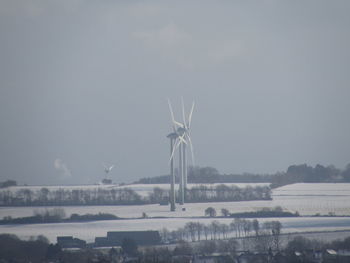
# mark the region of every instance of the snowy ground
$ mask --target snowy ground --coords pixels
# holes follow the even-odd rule
[[[273,195],[274,202],[287,210],[294,212],[297,211],[302,215],[326,214],[331,213],[337,215],[350,215],[350,183],[299,183],[284,186],[273,190]]]
[[[281,187],[274,190],[274,195],[282,195],[293,196],[297,195],[299,196],[303,195],[326,196],[350,196],[350,183],[295,183],[297,184],[292,184]]]
[[[221,208],[226,208],[232,213],[251,211],[256,211],[265,207],[272,207],[280,206],[285,210],[293,213],[297,211],[302,215],[314,215],[318,213],[322,215],[326,215],[330,213],[337,215],[345,215],[350,216],[350,196],[273,196],[273,200],[265,201],[252,201],[230,202],[200,203],[189,203],[184,205],[186,211],[181,211],[181,206],[177,205],[176,212],[170,212],[169,206],[161,206],[157,204],[147,205],[123,206],[65,206],[61,207],[65,210],[66,215],[69,216],[73,213],[85,214],[88,213],[98,213],[100,212],[113,214],[119,217],[128,218],[136,218],[140,217],[144,211],[150,217],[191,217],[204,216],[204,210],[210,206],[215,208],[219,216]],[[42,211],[53,207],[0,207],[0,218],[5,216],[20,217],[33,215],[33,211]]]
[[[273,200],[267,201],[254,201],[207,203],[197,203],[185,204],[186,211],[182,211],[181,206],[177,206],[177,211],[169,212],[169,206],[151,205],[125,206],[68,206],[62,207],[68,216],[73,213],[83,214],[105,212],[124,218],[140,218],[143,212],[150,217],[172,217],[167,219],[138,219],[128,220],[106,221],[83,223],[50,224],[30,225],[0,226],[0,233],[13,233],[25,238],[35,235],[42,234],[48,236],[54,242],[57,235],[71,235],[91,241],[96,236],[105,236],[107,231],[118,230],[158,230],[164,227],[171,229],[183,227],[186,222],[191,221],[211,222],[213,219],[199,219],[193,217],[200,217],[204,215],[204,210],[210,206],[214,207],[219,215],[221,208],[225,208],[232,212],[256,211],[264,207],[271,207],[280,206],[285,210],[293,212],[297,211],[302,215],[326,214],[330,213],[350,216],[350,184],[336,183],[322,183],[310,184],[301,183],[281,187],[273,190]],[[350,217],[338,218],[319,218],[292,218],[278,219],[283,223],[284,231],[290,232],[328,230],[350,230]],[[33,215],[34,210],[44,210],[51,207],[0,207],[0,218],[5,216],[20,217]],[[130,185],[125,187],[129,187],[143,195],[150,191],[155,187],[167,188],[167,185]],[[218,219],[228,224],[233,219]],[[105,185],[101,186],[83,186],[87,187],[117,187]],[[241,187],[248,185],[235,184]],[[38,185],[38,189],[43,187]]]
[[[175,230],[185,225],[188,221],[199,222],[209,224],[215,219],[211,218],[165,218],[163,219],[141,219],[115,220],[79,223],[67,223],[45,224],[11,225],[0,225],[0,233],[9,233],[18,235],[21,238],[25,239],[42,234],[46,236],[51,242],[55,242],[57,236],[71,235],[85,240],[89,242],[93,242],[95,237],[102,236],[106,236],[108,231],[152,230],[161,230],[166,227],[169,230]],[[260,224],[265,221],[277,220],[281,222],[283,227],[283,233],[314,231],[323,231],[346,230],[350,231],[350,218],[269,218],[267,219],[259,219]],[[231,218],[218,218],[217,220],[221,223],[229,224],[234,220]]]
[[[140,217],[144,211],[150,217],[184,217],[203,216],[205,208],[212,206],[220,213],[221,208],[226,208],[232,213],[258,210],[264,207],[272,207],[281,206],[284,210],[292,212],[298,211],[301,215],[314,215],[318,213],[324,215],[331,213],[337,215],[345,215],[350,216],[350,183],[299,183],[281,187],[273,190],[272,193],[273,200],[265,201],[251,201],[231,202],[209,203],[193,203],[185,205],[186,211],[182,211],[179,205],[176,212],[170,212],[168,206],[152,205],[126,206],[69,206],[63,207],[67,216],[73,213],[80,213],[78,214],[103,212],[114,214],[120,217]],[[5,216],[20,217],[33,215],[33,210],[44,210],[48,207],[0,207],[0,218]],[[154,187],[169,188],[169,185],[155,184],[150,185],[136,185],[120,186],[131,188],[143,195],[152,191]],[[95,185],[89,185],[85,186],[69,186],[66,188],[80,187],[91,188],[101,187],[105,188],[118,186],[113,186],[103,185],[99,186]],[[249,185],[253,186],[258,185],[256,184],[234,184],[240,187]],[[34,190],[36,188],[40,189],[42,186],[33,187],[29,187]],[[62,186],[50,186],[55,189]],[[12,191],[20,187],[12,187]],[[265,184],[258,184],[259,185],[267,185]]]

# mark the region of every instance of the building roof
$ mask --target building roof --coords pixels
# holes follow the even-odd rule
[[[158,231],[109,231],[111,232],[107,232],[107,239],[112,242],[121,244],[124,239],[131,239],[135,241],[137,245],[150,245],[159,244],[160,242],[160,236]]]

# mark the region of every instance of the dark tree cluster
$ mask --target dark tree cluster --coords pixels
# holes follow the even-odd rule
[[[209,224],[205,224],[198,222],[189,222],[182,228],[173,231],[169,231],[165,228],[160,232],[163,242],[168,243],[173,243],[183,241],[189,241],[193,242],[197,241],[222,240],[227,240],[231,238],[246,238],[253,244],[253,248],[261,250],[266,249],[270,247],[276,250],[280,250],[280,239],[282,224],[278,221],[267,221],[262,224],[261,225],[257,219],[251,220],[236,218],[229,224],[225,224],[215,220]]]
[[[273,174],[253,174],[249,173],[237,174],[220,174],[217,169],[210,167],[189,167],[188,174],[188,183],[204,184],[213,183],[271,183],[274,188],[288,184],[302,182],[350,182],[350,163],[343,170],[339,169],[332,165],[326,166],[318,164],[314,167],[304,164],[299,165],[293,165],[289,166],[286,172],[277,172]],[[170,182],[170,176],[167,175],[148,178],[142,178],[135,183],[150,184],[163,184]],[[178,178],[175,179],[178,183]]]
[[[27,262],[38,263],[45,262],[46,258],[46,254],[49,246],[48,241],[45,237],[39,235],[36,239],[32,239],[27,241],[20,240],[17,236],[8,234],[0,234],[0,258],[2,262],[21,263]]]
[[[215,186],[207,186],[203,185],[195,186],[186,190],[185,195],[186,203],[216,202],[240,201],[259,200],[271,200],[271,189],[267,186],[258,186],[254,187],[248,186],[244,188],[240,188],[234,185],[228,186],[224,184],[222,184]],[[149,196],[149,201],[152,203],[161,203],[168,202],[169,198],[169,193],[168,191],[158,187],[155,187],[153,191]]]
[[[274,188],[285,185],[293,183],[298,183],[303,182],[307,183],[330,182],[350,182],[350,164],[342,171],[331,165],[325,167],[325,166],[318,164],[315,167],[309,166],[306,164],[302,164],[298,165],[293,165],[289,166],[286,172],[273,176],[272,181],[271,187]]]
[[[190,166],[188,173],[188,182],[193,183],[237,183],[267,183],[271,181],[271,175],[263,174],[253,174],[249,173],[237,174],[220,174],[216,168],[210,167],[206,167]]]
[[[287,211],[283,211],[281,207],[269,208],[266,207],[262,209],[257,211],[251,212],[233,213],[229,214],[230,217],[239,218],[263,218],[282,217],[296,217],[300,216],[298,212],[294,213],[289,212]]]
[[[228,186],[224,184],[222,184],[215,186],[209,186],[201,185],[192,187],[186,190],[185,195],[185,199],[187,203],[217,202],[241,201],[258,200],[271,200],[271,189],[267,186],[258,186],[254,187],[248,186],[244,188],[240,188],[234,185]],[[169,191],[155,186],[152,193],[150,193],[148,199],[150,203],[161,203],[159,204],[167,203],[169,199]]]
[[[147,196],[142,197],[133,190],[129,188],[93,189],[62,189],[52,190],[44,187],[35,191],[28,188],[21,188],[18,190],[6,190],[0,191],[0,205],[7,206],[53,206],[76,205],[125,205],[148,204],[167,204],[169,200],[169,191],[156,186],[151,193]],[[263,186],[240,188],[233,186],[227,186],[223,184],[216,186],[200,186],[187,189],[186,194],[186,202],[210,202],[254,200],[267,200],[271,199],[271,192],[269,187]]]
[[[112,214],[105,213],[101,213],[101,212],[97,214],[86,214],[80,215],[75,213],[70,216],[69,221],[70,222],[75,221],[79,222],[83,221],[87,221],[106,220],[114,220],[118,219],[118,217]]]
[[[138,194],[130,188],[122,188],[114,189],[116,188],[106,189],[99,188],[93,189],[72,189],[74,190],[60,188],[56,190],[50,190],[44,187],[37,191],[26,188],[21,188],[17,191],[6,190],[0,191],[0,205],[7,206],[34,206],[77,205],[128,205],[149,203],[149,201],[144,199]]]
[[[55,208],[53,209],[48,209],[42,212],[34,211],[34,215],[33,216],[12,218],[11,216],[5,216],[1,221],[0,219],[0,224],[25,224],[46,223],[52,223],[61,222],[63,221],[65,217],[65,213],[64,209],[60,208]]]
[[[188,173],[188,183],[202,184],[215,183],[267,183],[271,182],[273,175],[265,174],[253,174],[249,173],[237,174],[220,174],[217,169],[211,167],[207,167],[189,166]],[[163,175],[159,176],[152,177],[142,178],[133,183],[140,184],[165,184],[170,182],[170,175]],[[176,183],[180,182],[178,176],[176,176]]]
[[[70,217],[66,218],[64,209],[60,208],[54,208],[52,209],[47,209],[41,212],[34,211],[34,215],[26,217],[19,217],[13,218],[9,216],[5,216],[1,221],[0,219],[0,224],[26,224],[49,223],[72,222],[94,221],[101,220],[115,220],[119,218],[112,214],[105,213],[91,214],[84,214],[82,215],[74,213]]]
[[[271,189],[267,186],[258,186],[254,187],[248,186],[244,188],[240,188],[234,185],[229,186],[224,184],[222,184],[215,186],[208,186],[202,185],[190,188],[186,190],[186,202],[214,202],[237,201],[262,200],[271,200]]]
[[[106,263],[125,262],[123,260],[127,254],[126,251],[118,250],[114,248],[109,249],[106,254],[104,251],[89,248],[82,249],[80,250],[64,250],[57,244],[49,244],[47,239],[43,236],[39,236],[28,241],[20,240],[16,235],[0,234],[0,262],[3,263],[55,263]],[[125,249],[130,249],[127,244]]]
[[[16,186],[17,184],[18,183],[14,180],[6,180],[8,181],[0,182],[0,188],[6,188],[12,186]]]

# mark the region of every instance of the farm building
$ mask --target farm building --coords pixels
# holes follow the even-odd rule
[[[95,246],[97,247],[116,246],[121,246],[122,243],[124,239],[130,239],[134,241],[138,245],[144,246],[151,245],[156,245],[160,243],[161,239],[158,231],[111,231],[107,232],[107,237],[96,237],[95,240]]]

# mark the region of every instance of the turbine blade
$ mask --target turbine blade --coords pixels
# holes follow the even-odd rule
[[[178,137],[181,142],[187,145],[187,143],[185,139],[184,138],[186,133],[182,134],[184,135]]]
[[[171,104],[170,100],[168,99],[167,99],[170,112],[172,121],[172,124],[174,132],[176,132],[176,128],[174,124],[175,124],[176,120],[175,122],[173,110]]]
[[[186,128],[183,126],[185,125],[181,123],[174,120],[173,123],[174,124],[182,128]]]
[[[180,140],[176,139],[175,144],[174,142],[173,150],[170,157],[169,162],[170,163],[174,156],[176,150],[179,146],[181,142]]]
[[[182,115],[184,127],[185,128],[187,129],[186,119],[185,114],[185,109],[183,97],[181,97],[182,111]]]
[[[192,116],[195,104],[193,101],[192,106],[189,114],[188,121],[188,128],[190,128]]]

